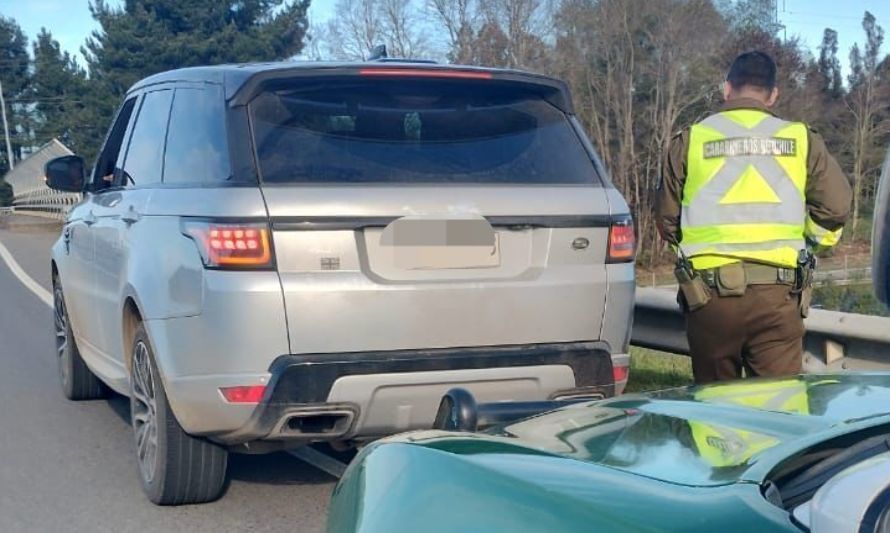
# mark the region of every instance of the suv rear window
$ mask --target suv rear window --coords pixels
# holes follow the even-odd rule
[[[264,92],[249,104],[262,180],[272,183],[362,183],[597,184],[594,166],[565,114],[531,89],[492,81],[385,79],[344,79],[338,80],[291,80],[290,86]]]

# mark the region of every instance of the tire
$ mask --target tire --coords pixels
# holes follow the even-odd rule
[[[158,505],[177,505],[209,502],[218,499],[224,491],[228,453],[225,449],[208,441],[190,436],[180,426],[170,408],[144,325],[140,323],[135,331],[130,368],[131,417],[136,447],[136,457],[142,487],[149,500]]]
[[[107,387],[92,372],[83,361],[77,347],[70,321],[61,284],[58,279],[54,279],[53,285],[54,307],[54,323],[57,361],[60,381],[63,394],[67,399],[75,401],[101,399],[107,395]]]

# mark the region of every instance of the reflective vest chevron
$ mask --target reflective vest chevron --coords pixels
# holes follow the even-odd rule
[[[687,174],[682,197],[681,228],[681,248],[697,269],[706,269],[741,260],[750,260],[791,268],[796,266],[799,251],[805,247],[805,233],[808,223],[805,196],[807,172],[808,136],[805,124],[781,120],[763,111],[752,109],[736,109],[714,114],[691,128],[687,161]]]

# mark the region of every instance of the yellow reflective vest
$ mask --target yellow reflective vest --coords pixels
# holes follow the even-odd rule
[[[808,134],[805,124],[782,120],[764,111],[753,109],[734,109],[712,115],[691,128],[687,158],[687,173],[682,199],[680,247],[696,269],[706,269],[741,260],[760,262],[790,268],[796,267],[799,251],[806,247],[806,237],[826,247],[836,244],[841,232],[828,232],[808,218],[805,195],[807,176]]]

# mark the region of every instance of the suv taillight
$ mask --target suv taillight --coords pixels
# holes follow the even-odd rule
[[[609,234],[607,262],[612,263],[632,262],[635,258],[635,237],[632,219],[628,218],[611,222]]]
[[[273,267],[273,255],[269,227],[264,223],[235,223],[198,220],[184,220],[183,225],[183,233],[193,239],[197,246],[205,267],[219,269],[263,269]]]

